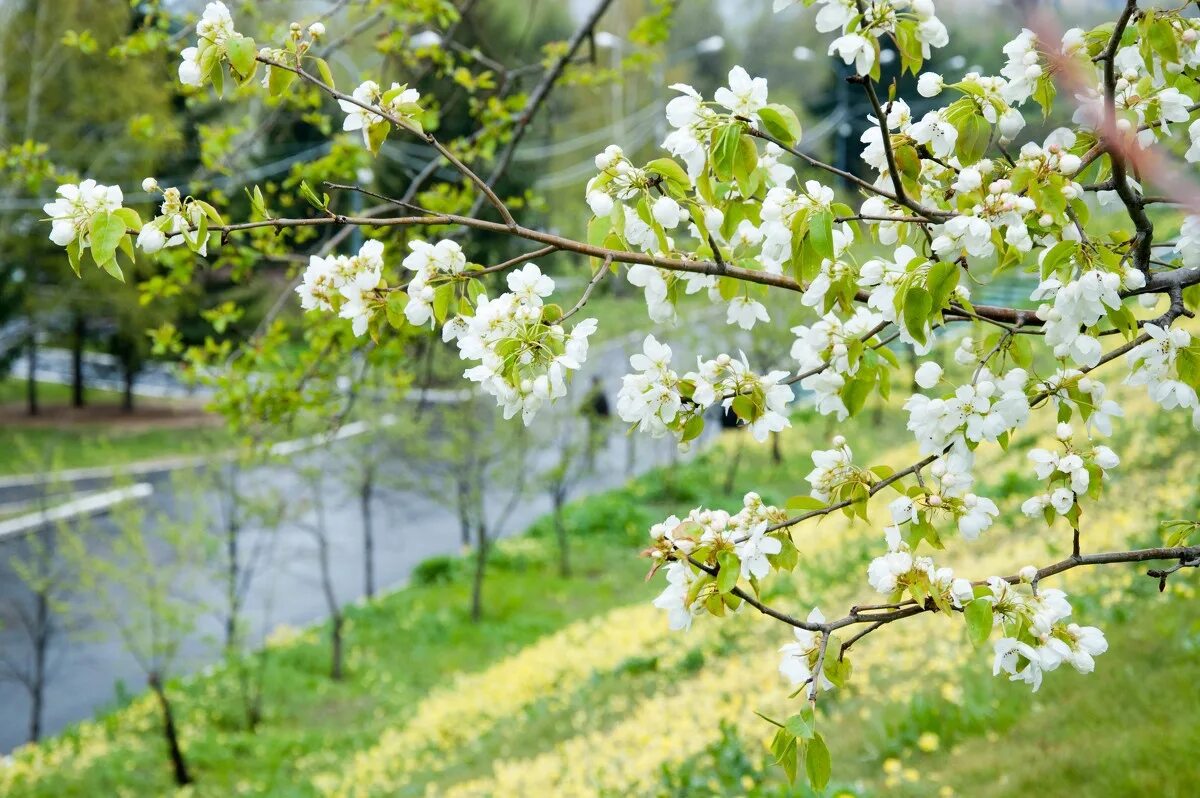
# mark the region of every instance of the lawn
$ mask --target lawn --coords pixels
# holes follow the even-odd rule
[[[120,408],[121,394],[89,388],[85,408],[70,408],[70,386],[48,383],[39,384],[40,415],[34,417],[26,416],[24,402],[25,382],[9,378],[0,381],[0,449],[10,455],[0,459],[0,475],[13,475],[40,471],[126,464],[163,457],[198,454],[232,444],[217,417],[206,413],[196,401],[172,401],[138,398],[134,413],[123,413]]]
[[[789,796],[809,793],[788,786],[763,746],[771,730],[754,712],[780,716],[796,709],[775,669],[788,630],[750,611],[722,620],[703,617],[686,634],[667,632],[665,617],[648,603],[663,585],[643,582],[646,562],[635,557],[650,522],[697,505],[736,507],[740,492],[753,486],[775,503],[803,489],[807,451],[830,434],[827,421],[800,416],[783,443],[784,463],[773,464],[767,447],[746,447],[729,493],[722,489],[743,438],[729,434],[706,455],[625,488],[575,502],[567,513],[577,573],[559,578],[553,538],[546,522],[498,546],[487,588],[487,613],[481,625],[468,621],[469,561],[439,558],[420,567],[412,586],[349,610],[349,678],[329,682],[323,629],[279,630],[266,650],[266,715],[257,733],[244,729],[235,663],[173,685],[197,782],[190,795],[585,796]],[[1055,580],[1071,593],[1080,622],[1104,627],[1111,645],[1089,677],[1064,668],[1049,674],[1040,693],[992,677],[990,649],[976,650],[938,614],[885,629],[854,647],[855,678],[823,700],[820,722],[834,754],[833,795],[1191,795],[1199,773],[1190,754],[1200,740],[1195,682],[1200,666],[1192,574],[1178,574],[1164,595],[1133,566]],[[20,752],[0,776],[0,793],[14,796],[148,795],[171,791],[153,703],[143,696],[36,748]],[[1111,444],[1124,456],[1110,493],[1088,512],[1084,538],[1094,550],[1154,542],[1158,518],[1196,515],[1194,497],[1182,490],[1200,467],[1196,436],[1182,415],[1155,413],[1133,400]],[[772,579],[765,588],[769,601],[798,614],[818,602],[829,614],[870,596],[864,565],[881,549],[881,504],[871,525],[835,517],[796,532],[803,559],[793,578]],[[957,545],[944,558],[964,575],[983,576],[1062,555],[1065,530],[1028,524],[1010,513],[1031,488],[1023,458],[981,452],[979,491],[996,498],[1017,528],[993,528],[973,546]],[[900,430],[867,414],[838,428],[855,445],[858,463],[904,462],[914,451]],[[1013,444],[1018,452],[1046,430],[1032,430]]]

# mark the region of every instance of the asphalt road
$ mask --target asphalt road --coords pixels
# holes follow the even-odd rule
[[[89,596],[74,595],[67,616],[82,620],[77,631],[59,637],[52,648],[42,732],[52,734],[113,704],[120,692],[139,692],[144,686],[144,674],[124,648],[114,630],[88,619]],[[243,554],[261,546],[261,558],[244,603],[249,642],[254,643],[279,624],[302,626],[322,620],[328,614],[320,586],[315,542],[302,516],[270,532],[246,531],[240,540]],[[374,502],[377,587],[382,591],[403,585],[416,565],[431,556],[461,551],[458,515],[419,492],[391,489]],[[358,499],[342,489],[331,489],[326,506],[335,587],[340,603],[351,603],[363,595],[362,536]],[[26,656],[30,640],[20,629],[13,610],[20,602],[29,603],[30,595],[14,571],[10,560],[28,553],[30,540],[18,538],[0,542],[0,653],[9,658]],[[586,491],[598,491],[619,485],[627,479],[629,440],[620,421],[615,419],[610,436],[598,452],[595,471],[586,481]],[[0,752],[8,751],[26,740],[29,708],[28,694],[20,684],[0,680]],[[223,636],[219,617],[207,615],[182,647],[174,673],[191,673],[219,659]],[[641,344],[629,341],[594,349],[594,359],[576,381],[575,400],[585,392],[593,374],[601,374],[611,406],[630,351]],[[187,512],[168,473],[139,477],[154,484],[155,492],[144,503],[148,514]],[[635,471],[642,471],[676,458],[674,442],[635,436]],[[306,489],[294,469],[271,466],[247,473],[248,481],[272,485],[284,495],[301,496]],[[550,508],[544,492],[521,499],[500,535],[519,533]],[[87,528],[88,550],[102,558],[116,530],[110,517],[92,518]],[[338,464],[340,442],[299,455],[295,458],[333,473]],[[203,583],[203,597],[221,605],[221,577],[206,568],[195,573]],[[487,497],[493,510],[507,502],[509,492]],[[19,489],[7,489],[1,501],[21,498]],[[392,463],[393,472],[407,466]],[[215,493],[202,500],[215,503]]]

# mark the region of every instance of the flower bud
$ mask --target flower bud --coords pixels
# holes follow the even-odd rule
[[[1057,424],[1056,431],[1056,438],[1061,441],[1067,441],[1072,437],[1073,433],[1072,427],[1069,423],[1061,422]]]
[[[1024,582],[1031,582],[1036,578],[1038,570],[1035,566],[1028,565],[1021,568],[1018,573],[1020,579]]]
[[[325,25],[320,22],[313,22],[308,28],[308,32],[309,36],[315,39],[319,38],[325,35],[326,31]]]
[[[141,186],[143,191],[148,193],[159,189],[158,181],[152,177],[147,177],[142,180]]]
[[[835,435],[832,440],[833,446],[840,448],[846,444],[846,438],[841,435]]]

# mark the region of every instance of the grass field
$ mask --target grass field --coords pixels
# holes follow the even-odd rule
[[[578,571],[568,580],[557,576],[554,540],[546,523],[499,545],[487,587],[487,618],[478,626],[467,619],[470,562],[446,558],[425,563],[412,586],[349,611],[349,676],[339,684],[325,677],[328,653],[322,629],[279,630],[266,650],[265,720],[256,733],[244,729],[235,663],[174,685],[187,750],[198,777],[188,795],[587,796],[789,796],[810,794],[786,783],[763,746],[771,730],[754,712],[775,716],[795,710],[775,666],[788,630],[749,611],[723,620],[700,618],[688,634],[668,633],[664,616],[648,604],[662,582],[643,583],[646,562],[635,557],[650,522],[700,504],[729,507],[751,486],[776,503],[801,490],[807,451],[830,434],[826,421],[800,419],[783,443],[784,464],[774,465],[763,446],[746,449],[730,492],[721,490],[741,438],[727,435],[711,453],[626,488],[576,502],[567,515]],[[865,796],[1194,795],[1197,778],[1200,642],[1192,574],[1178,574],[1162,596],[1137,567],[1116,567],[1084,577],[1075,571],[1055,583],[1071,592],[1079,621],[1104,627],[1111,645],[1089,677],[1064,668],[1048,675],[1041,692],[992,677],[990,650],[974,650],[946,618],[934,615],[884,629],[854,648],[851,684],[823,699],[821,724],[834,754],[834,778],[827,794]],[[151,795],[171,792],[154,704],[141,696],[45,744],[19,752],[0,774],[0,794],[16,796]],[[1111,444],[1124,458],[1107,495],[1086,515],[1085,540],[1093,550],[1151,543],[1160,518],[1196,515],[1190,484],[1200,465],[1196,436],[1183,416],[1156,413],[1133,401]],[[766,585],[770,602],[801,614],[816,602],[830,614],[869,597],[864,565],[882,548],[881,523],[852,525],[840,516],[796,532],[803,559],[795,575]],[[1032,487],[1021,451],[1035,444],[1036,430],[1016,441],[1013,456],[986,455],[979,464],[980,492],[995,497],[1016,527],[991,529],[976,545],[956,544],[942,559],[975,578],[1062,556],[1069,532],[1024,523],[1015,508]],[[857,461],[904,463],[913,448],[868,414],[838,429],[856,446]]]

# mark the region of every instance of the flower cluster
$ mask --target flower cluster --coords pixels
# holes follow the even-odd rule
[[[221,223],[221,218],[213,206],[205,202],[189,197],[185,199],[177,188],[170,187],[163,190],[153,178],[146,178],[142,184],[143,190],[150,192],[162,190],[163,198],[160,208],[160,215],[145,224],[137,236],[136,245],[147,254],[153,254],[164,248],[185,244],[193,251],[202,256],[207,255],[208,236],[207,231],[208,222]]]
[[[832,310],[811,326],[798,326],[790,329],[797,337],[791,348],[791,355],[797,362],[802,372],[809,372],[800,382],[801,387],[813,393],[817,410],[823,415],[835,414],[838,420],[844,420],[850,413],[841,395],[848,378],[858,373],[866,345],[883,320],[882,315],[860,307],[845,322]]]
[[[935,460],[929,467],[931,482],[912,487],[907,495],[897,498],[888,505],[894,525],[905,525],[906,535],[913,546],[923,538],[940,548],[942,544],[934,521],[943,516],[954,520],[962,537],[967,540],[974,540],[992,524],[999,511],[994,502],[971,491],[975,479],[972,474],[973,454],[964,450],[955,450],[946,456]]]
[[[960,451],[972,448],[982,441],[997,442],[1000,437],[1025,424],[1029,416],[1029,407],[1025,392],[1028,375],[1023,369],[1017,367],[998,379],[985,367],[981,367],[975,380],[970,384],[959,386],[952,395],[941,398],[932,398],[916,393],[903,405],[909,413],[907,426],[914,434],[924,454],[936,454],[953,445]]]
[[[821,634],[799,628],[793,628],[795,640],[782,646],[778,651],[782,655],[778,671],[794,686],[807,685],[806,694],[812,696],[818,687],[822,691],[832,690],[834,686],[828,677],[828,672],[823,666],[818,680],[812,679],[820,654]],[[813,608],[805,620],[812,624],[822,624],[826,620],[819,608]]]
[[[1060,590],[1035,587],[1036,569],[1029,567],[1022,571],[1020,584],[1012,584],[999,577],[990,577],[979,599],[991,605],[993,625],[1004,630],[1005,636],[994,643],[994,675],[1007,674],[1010,680],[1026,682],[1035,692],[1040,686],[1045,672],[1054,670],[1063,663],[1068,663],[1080,673],[1090,673],[1094,668],[1094,657],[1107,651],[1107,642],[1101,630],[1095,627],[1084,627],[1068,622],[1072,609],[1064,593]]]
[[[562,311],[556,306],[542,303],[554,291],[554,282],[531,262],[522,268],[507,275],[509,291],[491,300],[484,295],[479,297],[473,315],[459,317],[446,325],[443,336],[456,340],[462,359],[479,361],[479,365],[465,370],[464,375],[496,399],[506,419],[519,413],[527,426],[543,406],[567,394],[566,381],[569,372],[580,369],[588,356],[588,338],[596,330],[597,322],[591,318],[580,321],[568,332],[560,322]]]
[[[451,278],[462,273],[467,268],[467,259],[458,243],[447,238],[432,245],[424,241],[414,240],[409,245],[411,251],[401,264],[415,273],[407,286],[408,301],[405,307],[405,315],[410,324],[418,327],[434,323],[435,282],[442,278]],[[462,330],[465,323],[460,317],[446,324],[443,330],[443,340],[450,340],[454,330]]]
[[[920,604],[928,597],[940,606],[958,609],[974,598],[972,586],[968,580],[954,577],[953,570],[947,567],[937,567],[931,557],[924,556],[914,557],[911,552],[911,548],[903,539],[897,527],[893,526],[884,530],[889,553],[873,559],[868,568],[868,582],[878,592],[898,601],[907,591]]]
[[[1200,378],[1200,346],[1193,342],[1191,334],[1185,330],[1176,328],[1165,328],[1153,323],[1144,325],[1144,331],[1151,339],[1131,350],[1127,356],[1131,371],[1124,381],[1131,385],[1145,385],[1152,399],[1165,409],[1183,408],[1192,410],[1193,424],[1200,429],[1200,406],[1195,385]]]
[[[377,290],[382,279],[384,246],[381,241],[365,241],[356,256],[341,255],[328,257],[311,256],[300,285],[295,289],[300,298],[302,308],[307,311],[318,310],[337,311],[340,318],[351,319],[353,333],[358,336],[365,334],[380,301]]]
[[[1059,423],[1056,429],[1056,437],[1064,450],[1060,453],[1034,447],[1028,454],[1038,479],[1046,481],[1046,491],[1025,501],[1021,509],[1028,516],[1035,517],[1044,513],[1048,524],[1053,521],[1055,513],[1070,518],[1073,523],[1077,520],[1076,509],[1080,496],[1087,494],[1095,497],[1108,471],[1120,464],[1119,457],[1106,445],[1076,445],[1073,440],[1074,431],[1069,423]]]
[[[338,104],[346,115],[343,124],[343,131],[361,131],[365,145],[374,152],[390,130],[392,119],[398,120],[402,126],[420,132],[422,128],[418,119],[423,110],[419,103],[420,95],[417,90],[394,82],[386,92],[374,81],[366,80],[352,91],[352,100],[339,99]]]
[[[818,32],[831,32],[840,29],[841,35],[830,44],[829,55],[837,54],[847,64],[853,64],[859,76],[871,73],[877,62],[880,47],[878,39],[885,34],[889,34],[899,41],[913,41],[917,48],[915,53],[905,52],[906,56],[918,60],[930,58],[931,48],[945,47],[949,41],[947,29],[937,16],[932,0],[872,0],[858,5],[852,0],[819,0],[820,7],[815,22]],[[775,0],[774,9],[778,11],[791,5],[796,0]]]
[[[697,370],[681,376],[671,368],[672,350],[650,334],[643,342],[643,352],[631,356],[630,363],[635,372],[624,376],[617,403],[618,414],[623,420],[658,438],[673,431],[683,444],[697,437],[703,428],[703,411],[719,402],[726,411],[731,411],[747,425],[756,440],[764,441],[770,432],[778,432],[790,425],[785,410],[794,397],[791,387],[785,382],[788,372],[776,370],[760,376],[752,371],[744,354],[738,359],[725,354],[706,361],[698,360]]]
[[[715,614],[722,614],[726,606],[735,610],[739,602],[730,592],[739,579],[751,581],[763,579],[776,564],[786,545],[794,555],[795,550],[785,533],[769,533],[769,527],[786,519],[786,512],[765,503],[757,493],[747,493],[743,499],[743,507],[734,515],[719,509],[694,508],[683,520],[673,515],[650,528],[651,547],[645,552],[655,563],[654,567],[663,566],[668,585],[654,601],[654,606],[667,612],[671,630],[689,629],[693,618],[706,610]],[[727,580],[712,576],[711,569],[718,567],[732,576]],[[704,563],[709,570],[698,569],[692,562]]]
[[[181,54],[181,62],[178,67],[178,77],[181,84],[194,87],[199,87],[211,82],[219,85],[222,61],[228,60],[241,77],[245,77],[253,70],[255,48],[252,40],[242,36],[235,30],[231,15],[224,3],[218,0],[207,4],[196,26],[197,44],[184,49]]]
[[[78,184],[65,184],[58,187],[56,201],[44,204],[43,209],[51,223],[49,239],[58,246],[66,246],[78,240],[81,249],[90,246],[94,219],[101,215],[114,212],[122,208],[123,193],[119,186],[103,186],[90,178]]]

